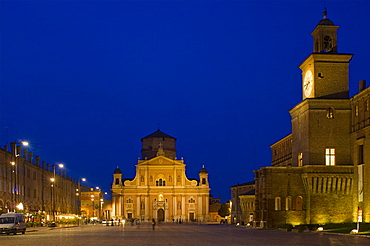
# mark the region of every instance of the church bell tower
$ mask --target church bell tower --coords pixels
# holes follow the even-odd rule
[[[313,37],[313,52],[299,67],[302,71],[302,88],[303,100],[307,98],[340,99],[344,99],[349,98],[349,63],[353,55],[351,54],[338,53],[337,46],[337,31],[340,26],[335,26],[331,20],[327,18],[327,11],[323,11],[323,20],[320,20],[311,34]]]

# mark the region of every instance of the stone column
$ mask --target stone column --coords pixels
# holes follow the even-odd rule
[[[146,195],[145,198],[145,220],[149,220],[150,219],[149,208],[150,208],[149,195]]]
[[[185,197],[183,194],[181,197],[182,206],[181,204],[181,214],[182,212],[181,217],[182,221],[183,220],[187,218],[186,213],[185,201]]]
[[[137,206],[136,217],[134,214],[133,217],[134,219],[135,217],[139,219],[141,214],[141,195],[137,195]]]

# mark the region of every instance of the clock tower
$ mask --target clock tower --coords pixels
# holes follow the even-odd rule
[[[302,71],[302,90],[303,100],[307,98],[338,99],[342,99],[349,98],[349,86],[348,79],[349,63],[353,55],[351,54],[338,53],[337,48],[337,30],[340,26],[335,26],[333,22],[326,17],[327,13],[325,10],[323,13],[323,19],[319,21],[311,35],[313,36],[313,53],[307,58],[303,62],[299,67]]]
[[[292,166],[319,165],[345,165],[351,163],[350,156],[350,144],[348,136],[350,129],[351,109],[349,95],[349,63],[353,55],[352,54],[338,53],[337,46],[337,31],[339,27],[326,17],[326,10],[323,17],[316,26],[314,30],[311,34],[313,37],[313,52],[303,62],[299,67],[302,71],[302,96],[303,100],[290,111],[292,119]],[[335,162],[327,163],[327,156],[331,155]]]

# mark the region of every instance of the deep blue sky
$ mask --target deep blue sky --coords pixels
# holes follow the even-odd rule
[[[50,164],[64,162],[68,174],[74,178],[87,177],[89,186],[99,186],[108,191],[114,169],[118,164],[125,178],[133,178],[141,147],[141,138],[157,130],[158,122],[162,131],[177,138],[178,157],[185,157],[188,178],[196,178],[203,164],[208,169],[212,194],[224,201],[230,198],[230,186],[253,180],[253,170],[270,165],[271,155],[269,145],[291,133],[289,109],[301,101],[301,73],[297,67],[312,51],[311,32],[322,17],[325,1],[0,1],[1,34],[0,109],[1,146],[15,140],[26,139],[32,144],[30,150]],[[370,54],[370,1],[327,1],[328,18],[339,26],[339,52],[355,54],[350,66],[350,95],[358,93],[358,80],[366,79],[370,82],[369,58]]]

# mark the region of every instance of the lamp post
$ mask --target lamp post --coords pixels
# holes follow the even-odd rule
[[[81,191],[81,181],[84,182],[86,181],[86,178],[79,178],[78,181],[78,186],[76,194],[77,197],[78,195],[78,215],[82,216],[81,215],[81,194],[82,196]]]
[[[54,164],[53,166],[52,164],[53,176],[54,177],[50,178],[51,184],[52,207],[52,211],[53,221],[55,221],[55,215],[56,195],[55,185],[56,181],[56,167],[63,168],[64,166],[64,164]]]
[[[14,213],[16,211],[16,207],[21,208],[22,208],[23,211],[23,204],[17,204],[18,202],[18,197],[19,191],[17,187],[19,185],[18,178],[18,158],[20,155],[21,147],[23,146],[27,146],[30,144],[29,143],[25,141],[19,142],[15,141],[11,143],[13,151],[14,157],[14,161],[11,161],[10,163],[13,167],[12,173],[11,177],[13,186],[12,195],[13,193],[12,200],[12,205]]]

